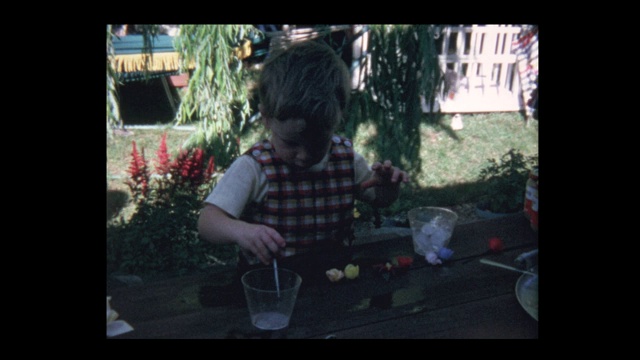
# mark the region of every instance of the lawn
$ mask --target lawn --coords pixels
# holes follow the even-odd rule
[[[420,155],[421,161],[420,172],[411,174],[411,184],[403,187],[400,198],[393,206],[382,211],[383,215],[404,212],[413,207],[420,206],[451,206],[464,203],[476,202],[482,194],[482,184],[476,180],[480,171],[487,163],[488,158],[498,158],[512,148],[520,151],[526,156],[538,154],[538,121],[532,120],[527,125],[520,114],[516,112],[498,113],[463,114],[464,129],[453,131],[449,126],[452,115],[445,113],[437,123],[423,122],[420,129],[421,135]],[[178,130],[168,126],[159,129],[131,129],[128,135],[117,135],[107,142],[108,220],[116,214],[126,217],[128,213],[128,189],[124,182],[131,157],[132,141],[136,142],[139,151],[143,150],[152,167],[162,134],[167,132],[167,147],[173,157],[187,138],[191,135],[192,131]],[[353,140],[355,150],[361,153],[371,162],[379,160],[373,151],[367,145],[372,137],[385,135],[379,134],[371,126],[361,125]],[[261,125],[257,125],[241,138],[241,148],[246,149],[264,133]],[[358,206],[367,216],[369,210],[366,206]]]

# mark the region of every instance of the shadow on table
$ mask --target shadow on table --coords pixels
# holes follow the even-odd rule
[[[320,288],[331,285],[326,276],[326,271],[330,269],[335,268],[342,270],[349,264],[369,266],[369,263],[364,263],[365,259],[353,259],[353,251],[347,247],[342,248],[321,253],[314,256],[308,255],[302,255],[291,258],[279,259],[279,267],[283,269],[287,269],[295,272],[301,276],[303,280],[301,285],[299,296],[305,293],[306,288]],[[230,283],[222,285],[208,286],[201,287],[199,294],[199,300],[203,307],[233,306],[246,307],[246,301],[243,287],[241,283],[241,276],[248,271],[266,267],[271,268],[271,265],[249,265],[241,260]]]

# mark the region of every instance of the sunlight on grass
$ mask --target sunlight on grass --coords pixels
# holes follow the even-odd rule
[[[481,169],[487,165],[487,160],[491,158],[499,158],[511,148],[519,150],[526,156],[538,154],[538,120],[527,125],[519,113],[500,113],[462,114],[464,128],[457,131],[451,130],[450,125],[453,114],[445,114],[437,124],[431,124],[426,121],[420,126],[421,142],[419,154],[421,161],[420,173],[410,173],[412,184],[403,188],[399,202],[388,210],[411,207],[415,204],[435,204],[460,203],[475,199],[477,195],[473,186],[462,186],[476,183]],[[108,186],[110,190],[129,190],[124,183],[132,149],[131,141],[135,140],[139,151],[142,147],[151,169],[155,170],[153,161],[163,133],[167,131],[167,147],[173,158],[192,132],[172,129],[168,126],[164,129],[144,130],[135,128],[131,136],[116,136],[107,143],[107,170]],[[375,127],[361,123],[353,140],[355,150],[361,153],[370,164],[377,160],[385,160],[383,153],[379,159],[374,150],[375,138],[385,134],[378,134]],[[262,124],[255,121],[240,138],[242,152],[267,135]]]
[[[126,136],[115,136],[107,142],[107,176],[126,176],[126,171],[129,165],[131,159],[132,145],[132,141],[135,141],[139,153],[144,149],[145,158],[150,161],[149,165],[153,168],[152,162],[155,158],[155,154],[159,147],[163,133],[167,132],[167,148],[172,158],[176,155],[186,139],[191,135],[192,131],[174,130],[170,125],[163,129],[137,129],[129,130],[132,135]]]
[[[538,153],[538,132],[537,125],[531,124],[527,126],[519,113],[509,113],[463,114],[464,129],[457,131],[451,130],[449,126],[453,114],[448,114],[443,117],[439,124],[431,124],[423,123],[420,128],[421,136],[420,156],[422,163],[420,174],[412,176],[413,181],[420,187],[439,187],[457,183],[474,182],[488,158],[498,158],[511,148],[521,150],[524,155],[533,155]],[[375,134],[375,130],[371,126],[361,125],[354,140],[354,148],[363,154],[368,161],[378,160],[368,145],[370,140]]]

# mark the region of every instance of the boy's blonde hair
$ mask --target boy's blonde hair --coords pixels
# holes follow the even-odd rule
[[[259,93],[263,117],[284,121],[290,119],[305,119],[308,130],[317,129],[327,129],[334,130],[337,126],[348,103],[350,91],[350,75],[345,63],[326,43],[309,40],[300,43],[296,43],[287,49],[273,54],[265,63],[259,81]]]

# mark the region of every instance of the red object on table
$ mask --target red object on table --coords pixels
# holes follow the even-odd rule
[[[397,266],[402,267],[409,267],[413,262],[413,257],[407,256],[396,256],[395,259],[397,263]]]
[[[504,245],[501,239],[497,237],[494,237],[489,239],[489,247],[491,251],[495,252],[499,252],[503,250],[504,249]]]

